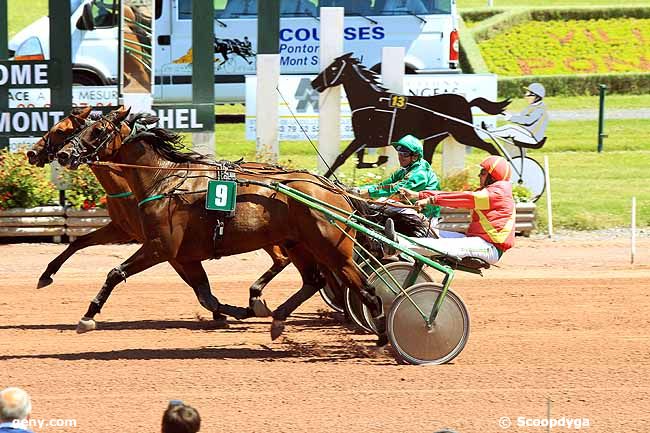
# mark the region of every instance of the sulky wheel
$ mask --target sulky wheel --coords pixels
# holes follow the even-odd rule
[[[535,160],[529,157],[513,157],[511,164],[513,166],[511,183],[512,181],[513,185],[521,184],[529,190],[531,190],[533,202],[537,201],[541,196],[545,189],[545,173],[541,165]]]
[[[341,295],[336,293],[334,289],[331,288],[326,284],[319,292],[322,298],[326,304],[336,312],[343,312],[344,310],[343,300]]]
[[[387,330],[388,336],[397,358],[411,364],[444,364],[455,358],[463,350],[469,335],[469,314],[461,298],[450,290],[448,290],[436,318],[431,327],[428,327],[425,320],[414,304],[415,303],[426,316],[430,315],[434,302],[442,291],[442,286],[434,283],[421,283],[408,288],[405,293],[396,298],[388,315],[387,322]]]
[[[388,272],[402,286],[414,267],[413,264],[405,262],[395,262],[385,265],[385,270],[379,268],[372,274],[368,280],[368,284],[375,288],[375,293],[382,298],[384,315],[388,313],[395,298],[400,294],[400,290],[395,284],[391,278],[387,276]],[[363,304],[363,318],[374,333],[376,329],[370,310]],[[433,282],[433,278],[421,269],[413,284],[428,282]]]
[[[354,292],[349,288],[345,288],[345,307],[347,312],[349,316],[355,324],[363,330],[371,333],[375,332],[369,325],[364,316],[364,306],[359,296],[356,292]]]

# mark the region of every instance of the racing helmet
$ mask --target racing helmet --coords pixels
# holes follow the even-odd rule
[[[510,166],[506,159],[500,156],[489,156],[480,163],[480,167],[487,171],[488,174],[496,181],[504,180],[509,181],[511,177],[511,173],[512,171]]]
[[[531,83],[528,87],[524,88],[529,92],[539,97],[540,99],[545,97],[545,90],[544,86],[540,83],[534,82],[536,83]]]
[[[397,141],[391,143],[392,145],[398,152],[406,150],[418,155],[421,157],[423,156],[423,147],[421,142],[418,138],[414,136],[409,134],[401,138]]]

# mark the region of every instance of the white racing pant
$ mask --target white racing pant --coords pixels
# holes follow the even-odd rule
[[[429,247],[437,251],[454,256],[459,258],[470,257],[480,258],[490,264],[496,264],[499,259],[499,250],[492,244],[479,237],[471,236],[473,237],[439,238],[441,239],[431,238],[417,238],[417,243],[424,245],[421,246],[400,238],[400,244],[426,257],[430,257],[438,255],[433,251],[425,247]]]
[[[490,133],[499,137],[506,138],[511,138],[519,142],[529,144],[537,144],[538,142],[529,130],[528,130],[522,126],[515,124],[508,124],[500,127],[489,131]],[[488,134],[482,133],[486,136]],[[478,136],[481,136],[480,132]]]

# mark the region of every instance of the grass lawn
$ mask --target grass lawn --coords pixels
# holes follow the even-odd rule
[[[546,105],[549,110],[566,110],[599,109],[599,96],[552,97],[550,96],[544,99]],[[614,109],[627,109],[650,108],[650,95],[630,95],[606,94],[605,99],[605,110]],[[523,94],[524,90],[522,88],[522,98],[518,98],[513,100],[508,108],[509,111],[519,111],[526,107],[526,102],[523,98]],[[532,77],[531,82],[535,79]]]
[[[21,0],[8,0],[8,33],[9,39],[22,29],[40,17],[48,14],[48,0],[31,0],[27,1]]]

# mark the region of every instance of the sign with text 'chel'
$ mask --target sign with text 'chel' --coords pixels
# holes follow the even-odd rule
[[[290,76],[281,76],[278,84],[279,98],[279,139],[291,141],[307,141],[306,133],[311,139],[318,139],[319,118],[319,93],[311,87],[311,82],[316,76],[304,75],[294,75]],[[492,74],[440,74],[432,75],[418,74],[404,76],[404,94],[408,96],[431,96],[439,94],[450,93],[462,95],[469,100],[479,97],[496,100],[497,96],[497,76]],[[246,139],[256,140],[256,76],[246,76]],[[351,120],[351,111],[343,88],[341,94],[341,140],[350,140],[354,138]],[[474,123],[479,127],[483,120],[489,127],[495,127],[496,119],[472,107]]]

